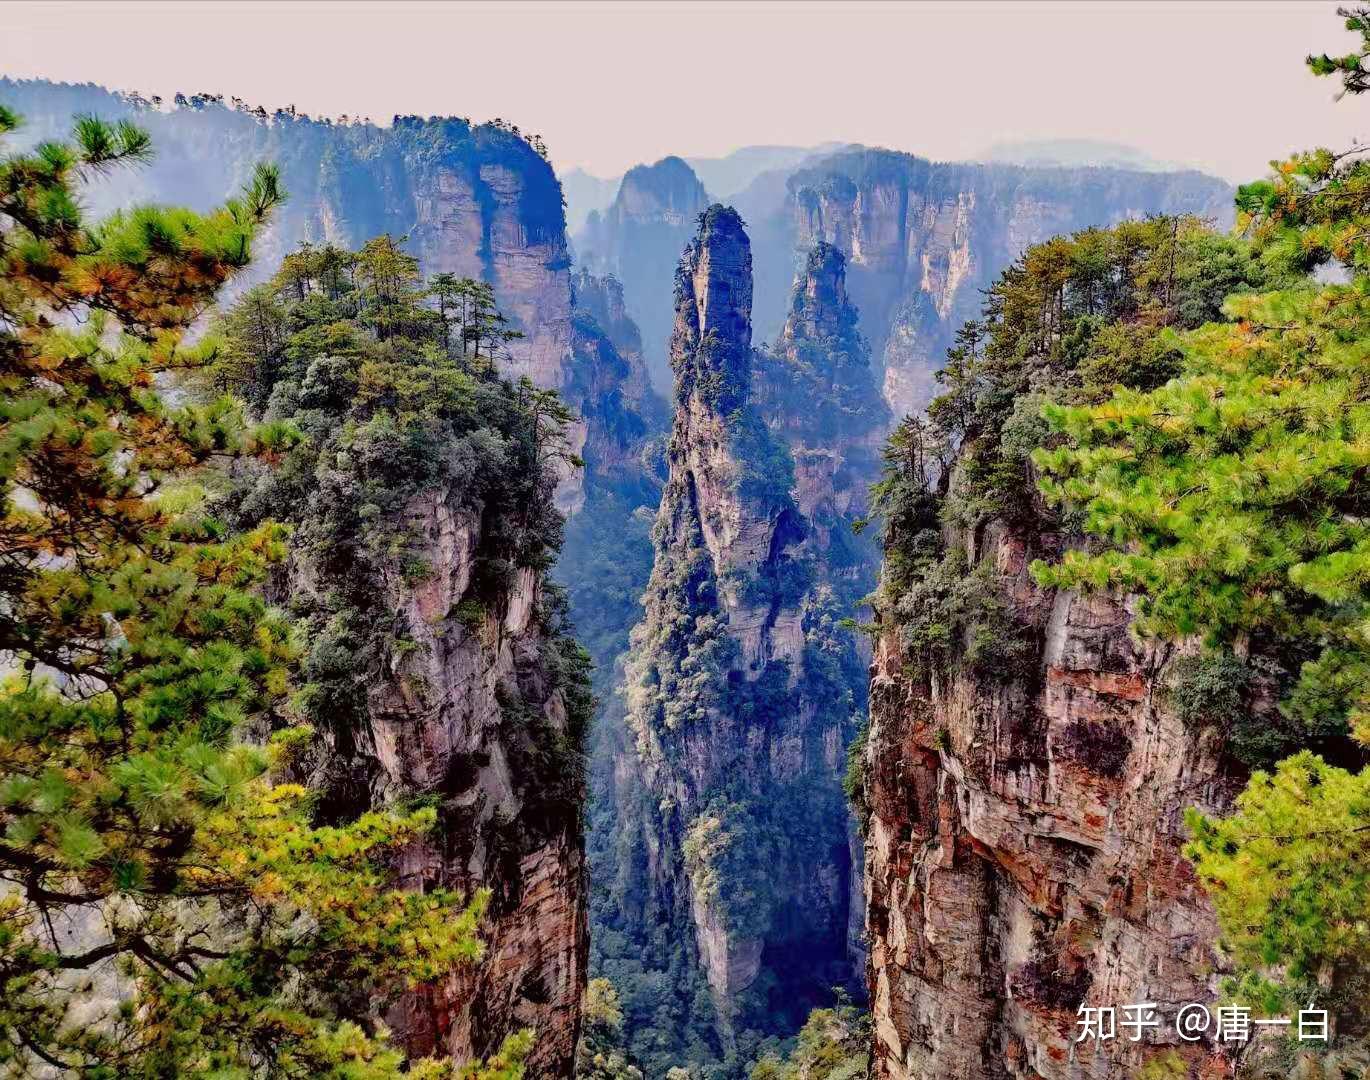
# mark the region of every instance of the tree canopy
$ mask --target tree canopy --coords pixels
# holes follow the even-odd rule
[[[0,160],[0,648],[6,671],[0,695],[0,1065],[20,1075],[52,1069],[88,1077],[256,1076],[367,1077],[465,1075],[472,1070],[435,1060],[406,1061],[371,1016],[348,1011],[337,992],[342,985],[364,988],[380,1002],[400,988],[426,982],[481,953],[475,931],[486,897],[397,891],[389,886],[389,854],[433,825],[433,811],[373,812],[332,828],[313,823],[310,794],[280,773],[308,731],[295,723],[286,692],[302,645],[289,619],[263,601],[258,586],[285,551],[286,531],[269,519],[236,533],[211,513],[199,480],[206,464],[233,455],[275,459],[299,439],[289,424],[251,425],[232,397],[180,404],[159,392],[168,373],[204,367],[216,356],[214,338],[188,345],[185,332],[250,258],[253,239],[284,195],[275,169],[262,165],[240,195],[210,213],[140,206],[91,223],[81,211],[80,187],[111,168],[144,161],[152,149],[138,128],[81,118],[70,139]],[[528,1040],[519,1036],[490,1065],[491,1076],[513,1076]],[[19,117],[0,108],[0,134],[15,130]],[[249,728],[275,732],[268,741],[245,741]]]
[[[1238,189],[1239,224],[1263,263],[1295,268],[1301,275],[1270,288],[1229,296],[1212,322],[1162,339],[1177,360],[1174,375],[1158,386],[1120,387],[1103,401],[1048,404],[1044,411],[1057,442],[1034,453],[1048,500],[1073,507],[1094,543],[1034,569],[1042,584],[1126,591],[1140,596],[1139,632],[1171,638],[1200,638],[1209,648],[1244,655],[1255,650],[1296,660],[1280,709],[1306,746],[1332,731],[1370,740],[1370,543],[1365,523],[1370,504],[1370,248],[1365,230],[1370,203],[1370,161],[1356,148],[1340,154],[1321,148],[1274,163],[1272,176]],[[1314,999],[1337,1010],[1347,1028],[1357,1032],[1370,1014],[1367,863],[1366,771],[1353,771],[1358,755],[1344,745],[1333,763],[1295,744],[1296,753],[1270,771],[1256,771],[1230,817],[1216,820],[1191,812],[1188,852],[1218,911],[1225,944],[1269,1007]],[[1339,76],[1353,98],[1365,90],[1359,55],[1309,58],[1314,74]],[[1348,29],[1367,35],[1366,12],[1344,12]],[[1314,277],[1312,272],[1330,264],[1341,273]]]

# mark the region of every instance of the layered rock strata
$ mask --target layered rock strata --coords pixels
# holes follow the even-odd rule
[[[869,986],[874,1022],[873,1075],[881,1080],[1114,1078],[1133,1074],[1149,1057],[1174,1050],[1194,1069],[1217,1060],[1214,1044],[1181,1042],[1174,1029],[1174,1010],[1191,1001],[1212,1004],[1221,970],[1214,913],[1181,853],[1186,807],[1222,812],[1242,786],[1213,729],[1188,729],[1167,706],[1165,690],[1177,649],[1165,644],[1141,644],[1130,634],[1130,601],[1039,589],[1027,571],[1033,557],[1051,557],[1055,537],[1025,537],[992,524],[977,535],[957,537],[1031,647],[1025,667],[985,671],[962,665],[932,676],[918,676],[901,641],[898,616],[886,611],[872,669],[871,724],[866,753]],[[1142,1041],[1078,1042],[1078,1007],[1120,1007],[1136,1002],[1157,1002],[1161,1026]]]
[[[571,1076],[587,963],[586,876],[580,805],[584,795],[574,763],[587,717],[557,670],[568,641],[549,604],[541,571],[517,567],[504,594],[475,613],[469,603],[482,554],[481,513],[457,492],[430,491],[414,499],[406,524],[432,572],[415,585],[397,565],[383,571],[384,611],[404,632],[407,648],[367,693],[367,725],[354,734],[345,759],[350,772],[367,775],[371,803],[427,797],[439,800],[440,828],[406,850],[398,868],[401,882],[418,889],[440,886],[468,895],[491,889],[489,908],[479,930],[487,950],[480,963],[460,968],[434,989],[404,997],[388,1019],[411,1052],[445,1054],[461,1061],[488,1056],[508,1034],[531,1028],[537,1035],[528,1066],[533,1077]]]

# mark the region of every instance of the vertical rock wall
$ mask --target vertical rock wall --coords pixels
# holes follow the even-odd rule
[[[432,573],[413,585],[398,566],[384,570],[384,607],[413,645],[367,693],[368,724],[354,735],[347,766],[367,777],[370,802],[427,796],[438,800],[440,828],[407,851],[399,867],[400,879],[415,888],[446,887],[469,895],[480,888],[493,890],[481,931],[488,950],[481,963],[460,969],[434,990],[404,997],[389,1019],[410,1050],[466,1060],[487,1055],[509,1034],[528,1027],[537,1032],[529,1072],[538,1077],[568,1077],[572,1071],[588,949],[581,805],[584,795],[571,761],[548,761],[549,748],[564,743],[574,755],[580,739],[554,657],[561,629],[547,611],[542,574],[528,566],[516,569],[507,592],[474,616],[464,608],[481,555],[481,513],[457,492],[432,491],[415,498],[406,523]]]
[[[1116,1078],[1130,1075],[1151,1055],[1175,1048],[1193,1064],[1215,1053],[1212,1044],[1181,1043],[1173,1028],[1173,1011],[1185,1002],[1213,1002],[1220,970],[1214,914],[1181,854],[1184,809],[1223,810],[1239,789],[1215,732],[1190,730],[1166,707],[1164,689],[1174,647],[1138,644],[1128,631],[1132,613],[1126,601],[1038,589],[1026,571],[1033,557],[1049,557],[1055,537],[1021,537],[992,524],[980,534],[952,538],[966,545],[973,564],[993,568],[993,588],[1034,645],[1024,672],[977,672],[963,665],[927,678],[916,676],[901,645],[897,614],[884,612],[873,668],[865,798],[870,812],[866,844],[870,991],[874,1020],[874,1076],[880,1080]],[[1078,1006],[1120,1007],[1133,1002],[1158,1002],[1164,1022],[1142,1042],[1076,1043]]]
[[[684,1005],[692,1023],[704,1023],[721,1057],[748,1052],[739,1040],[783,1030],[850,972],[847,939],[854,875],[840,775],[859,706],[844,678],[843,657],[855,657],[821,568],[822,546],[795,498],[796,472],[790,446],[753,402],[758,366],[770,364],[751,349],[751,254],[741,220],[733,210],[716,205],[705,212],[677,271],[672,363],[676,378],[675,415],[667,456],[668,474],[653,535],[656,559],[631,649],[626,681],[627,725],[633,737],[615,773],[615,797],[626,833],[636,832],[634,865],[620,866],[621,880],[646,882],[631,894],[643,908],[626,916],[627,930],[651,942],[653,926],[670,925],[673,942],[653,961],[664,970],[682,960],[700,976],[715,1015],[702,1016],[698,997]]]
[[[1155,213],[1191,213],[1224,221],[1231,218],[1231,187],[1199,173],[1153,173],[1101,168],[1027,168],[1012,166],[938,163],[886,150],[860,149],[837,154],[790,176],[787,210],[794,249],[807,252],[819,239],[833,244],[848,257],[849,286],[882,371],[885,398],[897,417],[924,406],[932,395],[934,374],[959,325],[978,316],[982,290],[1029,245],[1091,225],[1102,226]]]

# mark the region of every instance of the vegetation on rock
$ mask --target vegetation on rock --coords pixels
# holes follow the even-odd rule
[[[1214,649],[1283,659],[1282,731],[1247,758],[1260,765],[1297,750],[1269,771],[1256,771],[1229,818],[1188,817],[1194,840],[1186,850],[1218,911],[1225,944],[1245,975],[1234,989],[1275,1010],[1314,1000],[1334,1010],[1344,1031],[1359,1034],[1370,1017],[1367,850],[1364,756],[1345,736],[1370,737],[1367,630],[1370,620],[1366,469],[1370,459],[1370,247],[1365,243],[1370,166],[1358,148],[1342,155],[1323,149],[1294,155],[1265,180],[1241,187],[1237,202],[1258,265],[1282,268],[1272,279],[1228,296],[1202,326],[1162,335],[1174,369],[1160,385],[1122,386],[1100,400],[1052,403],[1043,410],[1056,435],[1034,455],[1049,500],[1070,505],[1093,544],[1035,568],[1040,581],[1060,586],[1128,591],[1140,596],[1138,631],[1166,638],[1199,637]],[[1244,723],[1242,663],[1221,651],[1199,665],[1176,691],[1178,708]],[[1347,13],[1347,26],[1364,39],[1360,52],[1338,60],[1309,58],[1315,73],[1340,75],[1351,96],[1364,91],[1360,59],[1370,45],[1366,12]],[[1346,280],[1329,283],[1311,274],[1328,264],[1343,268]]]
[[[285,554],[286,530],[263,515],[249,530],[233,531],[204,496],[209,462],[288,455],[301,435],[287,423],[249,424],[232,398],[178,405],[157,391],[167,374],[205,367],[215,357],[213,339],[187,345],[184,333],[249,259],[254,236],[284,195],[276,171],[262,166],[242,194],[209,214],[140,206],[91,223],[80,209],[80,185],[149,155],[150,141],[137,127],[81,118],[69,143],[48,142],[0,163],[0,473],[3,486],[0,646],[11,660],[0,699],[0,854],[1,1062],[19,1073],[50,1069],[93,1077],[306,1075],[318,1077],[470,1076],[477,1070],[438,1060],[404,1060],[369,1012],[347,1009],[335,990],[355,986],[378,998],[437,978],[481,953],[475,931],[486,897],[395,891],[388,859],[435,823],[432,809],[370,812],[335,826],[316,824],[310,793],[280,775],[309,730],[294,724],[286,694],[302,643],[297,627],[263,600],[259,588]],[[482,1074],[513,1078],[529,1040],[518,1035]],[[0,134],[15,130],[19,117],[0,108]],[[250,728],[275,731],[267,743],[243,741]]]

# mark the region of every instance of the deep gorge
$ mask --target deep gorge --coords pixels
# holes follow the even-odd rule
[[[1353,586],[1326,585],[1338,611],[1298,625],[1246,612],[1212,628],[1209,611],[1155,612],[1164,573],[1126,560],[1172,528],[1181,493],[1132,478],[1162,506],[1153,522],[1110,487],[1121,471],[1181,450],[1172,430],[1126,445],[1142,395],[1170,393],[1219,325],[1259,334],[1275,316],[1241,307],[1266,292],[1305,296],[1325,239],[1268,250],[1232,233],[1234,188],[1201,172],[938,162],[857,144],[758,158],[720,201],[681,156],[635,166],[571,236],[564,189],[540,140],[511,126],[449,117],[337,123],[200,95],[168,104],[85,86],[0,78],[0,101],[24,115],[21,149],[63,136],[78,113],[146,127],[158,151],[148,168],[94,179],[87,202],[98,212],[145,200],[209,210],[270,160],[288,193],[221,301],[239,341],[276,340],[273,362],[247,363],[250,418],[279,428],[264,461],[227,467],[215,511],[236,535],[279,521],[291,530],[259,591],[303,628],[298,698],[314,734],[290,772],[325,827],[398,806],[432,813],[436,831],[409,837],[385,866],[404,891],[481,896],[480,953],[374,1007],[336,996],[414,1055],[490,1060],[527,1028],[526,1074],[557,1078],[983,1080],[1229,1075],[1230,1047],[1162,1031],[1150,1044],[1083,1048],[1074,1036],[1081,1007],[1126,1000],[1205,1001],[1248,970],[1226,948],[1213,861],[1241,847],[1204,829],[1235,814],[1252,773],[1310,746],[1343,767],[1359,762],[1346,700],[1360,669],[1320,651],[1354,615]],[[442,280],[450,290],[488,285],[488,338],[430,340],[363,313],[367,302],[423,321]],[[1332,510],[1309,525],[1339,552],[1338,523],[1359,521],[1362,444],[1349,434]],[[1230,388],[1200,401],[1193,441],[1261,458],[1260,435],[1213,434]],[[1256,542],[1233,539],[1215,593],[1286,599],[1292,586],[1223,577]],[[378,302],[382,272],[342,281],[329,253],[368,254],[405,282]],[[1355,1000],[1358,977],[1338,958],[1303,981]],[[1243,338],[1195,376],[1211,387],[1249,345]],[[274,290],[270,319],[240,306],[259,289]],[[1306,333],[1356,348],[1343,324]],[[1297,697],[1310,670],[1337,676]]]

